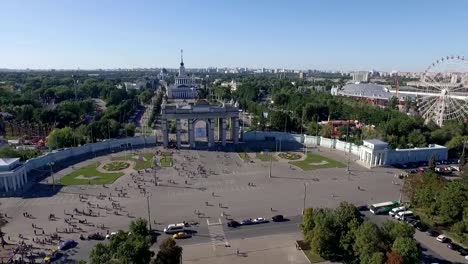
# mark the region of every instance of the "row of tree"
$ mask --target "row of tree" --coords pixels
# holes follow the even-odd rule
[[[416,210],[421,217],[423,221],[432,226],[439,228],[447,229],[453,232],[462,243],[468,243],[468,168],[465,164],[461,180],[448,180],[430,171],[423,174],[413,174],[408,176],[405,180],[403,188],[403,193],[408,201]]]
[[[372,222],[367,221],[363,221],[359,212],[355,206],[346,202],[342,202],[337,209],[309,208],[305,210],[301,228],[305,238],[306,242],[310,244],[312,250],[327,260],[338,261],[346,263],[357,263],[374,264],[393,263],[391,264],[404,263],[412,264],[419,262],[420,252],[418,246],[413,237],[414,233],[414,229],[409,226],[398,222],[390,221],[385,222],[380,228]]]
[[[136,263],[147,264],[168,264],[181,263],[182,249],[172,238],[167,238],[161,242],[157,255],[154,257],[155,254],[150,249],[151,244],[155,242],[155,236],[149,232],[146,220],[140,218],[130,223],[129,232],[120,231],[112,237],[109,243],[98,243],[92,250],[89,257],[89,263],[92,264]]]

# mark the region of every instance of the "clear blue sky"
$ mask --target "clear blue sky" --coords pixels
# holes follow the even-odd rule
[[[453,55],[468,56],[468,1],[416,0],[371,1],[365,0],[165,0],[129,1],[111,0],[6,0],[0,2],[0,68],[64,68],[171,67],[178,67],[179,50],[184,49],[186,67],[234,66],[335,70],[422,70],[440,56]]]

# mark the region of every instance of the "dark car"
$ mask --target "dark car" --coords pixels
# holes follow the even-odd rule
[[[242,225],[238,222],[234,220],[232,220],[228,222],[227,225],[228,227],[232,227],[234,228]]]
[[[431,230],[427,230],[426,234],[430,236],[435,237],[439,236],[439,233],[437,231],[430,229]]]
[[[369,209],[367,205],[362,205],[357,207],[358,211],[368,211]]]
[[[467,256],[468,254],[468,249],[467,249],[460,247],[460,248],[456,250],[461,256]]]
[[[272,221],[275,222],[281,222],[285,220],[283,216],[284,215],[276,215],[272,217]]]
[[[460,245],[451,242],[447,243],[447,247],[451,249],[456,251],[462,247],[458,246]]]
[[[99,233],[94,233],[89,235],[88,234],[88,239],[91,240],[105,240],[105,236]]]
[[[66,250],[73,247],[77,245],[77,244],[78,243],[73,240],[67,240],[65,241],[58,246],[58,250]]]
[[[250,219],[245,219],[241,221],[241,225],[249,225],[254,224],[253,220],[249,218]]]
[[[428,228],[426,225],[420,222],[418,222],[415,226],[416,229],[422,232],[425,232]]]

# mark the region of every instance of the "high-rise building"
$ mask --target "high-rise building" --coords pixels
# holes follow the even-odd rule
[[[300,73],[299,71],[299,78],[301,79],[305,79],[306,77],[306,73],[301,71]]]

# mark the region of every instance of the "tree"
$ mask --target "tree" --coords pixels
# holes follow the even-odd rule
[[[156,259],[151,263],[156,264],[175,264],[180,263],[180,261],[182,257],[182,248],[176,244],[176,243],[172,238],[168,237],[162,241],[160,246],[159,247],[159,251],[157,254]]]
[[[417,129],[412,131],[408,134],[408,143],[412,144],[412,146],[417,147],[425,147],[427,143],[426,144],[426,139],[424,135],[421,130]]]
[[[65,127],[65,128],[52,130],[48,136],[47,139],[48,146],[50,150],[61,148],[74,146],[76,142],[73,131],[70,127]]]
[[[381,235],[379,230],[377,226],[370,222],[366,221],[360,225],[356,232],[355,242],[353,247],[356,252],[361,260],[371,255],[375,252],[379,252],[381,249]]]
[[[417,263],[419,259],[419,250],[416,242],[413,238],[405,237],[398,237],[393,244],[392,249],[392,251],[394,251],[400,254],[404,261],[403,263],[411,264],[413,263]]]
[[[392,221],[386,221],[381,228],[383,238],[384,238],[387,247],[390,248],[393,244],[396,238],[399,237],[407,237],[412,238],[414,234],[414,228],[406,224],[398,222]]]
[[[468,207],[468,185],[462,182],[458,181],[452,181],[447,184],[446,188],[440,191],[437,200],[438,213],[443,223],[450,224],[457,222],[462,220],[463,214],[463,209]]]
[[[326,212],[322,220],[317,222],[313,230],[313,239],[311,243],[311,246],[314,251],[315,252],[324,258],[333,260],[339,258],[339,233],[336,232],[336,227],[332,213]]]
[[[149,233],[146,227],[146,221],[142,219],[138,219],[130,223],[130,234],[126,232],[120,231],[112,237],[110,243],[106,245],[101,243],[97,244],[92,250],[90,256],[90,264],[132,263],[139,263],[146,264],[150,263],[151,259],[154,254],[150,249],[150,238]]]
[[[363,264],[384,264],[385,262],[385,257],[383,253],[381,252],[373,252],[372,254],[368,255],[364,255],[359,259],[361,260],[360,263]]]
[[[389,109],[398,110],[399,100],[396,96],[392,96],[388,101],[387,106]]]
[[[306,208],[303,215],[303,220],[301,225],[301,229],[304,235],[305,235],[313,230],[315,226],[314,217],[314,209],[312,208]]]
[[[398,252],[394,251],[390,251],[389,253],[388,251],[386,255],[387,259],[386,264],[404,264],[404,261],[402,257]]]
[[[435,171],[436,164],[435,157],[436,156],[432,155],[429,161],[428,166],[429,170],[433,172]]]
[[[125,136],[128,137],[133,137],[135,134],[135,130],[136,128],[134,124],[132,123],[127,123],[124,128],[125,130]]]
[[[320,136],[324,137],[329,138],[331,137],[333,130],[333,126],[330,124],[324,124],[326,125],[322,125],[320,131]]]

